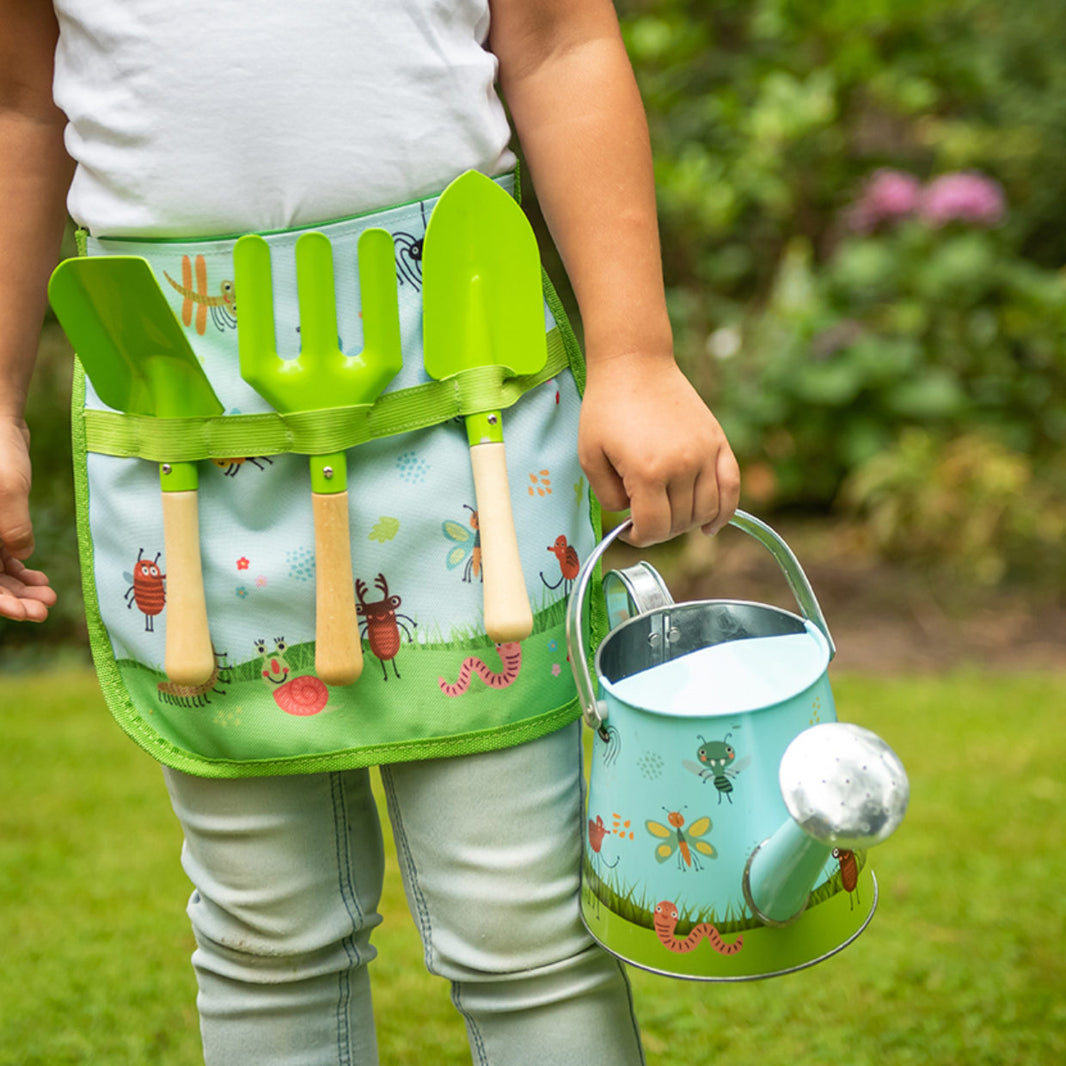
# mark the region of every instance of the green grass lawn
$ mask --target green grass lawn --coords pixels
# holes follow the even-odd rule
[[[834,678],[839,715],[879,731],[900,752],[912,779],[911,809],[898,835],[870,856],[880,883],[881,905],[868,931],[846,951],[817,967],[787,977],[740,985],[697,984],[633,973],[636,1002],[651,1066],[794,1066],[798,1064],[996,1064],[1066,1063],[1066,675],[1007,675],[965,672],[937,678]],[[79,670],[0,680],[0,932],[0,1066],[63,1066],[71,1064],[192,1066],[200,1061],[184,902],[189,890],[178,862],[180,838],[157,767],[112,725],[90,674]],[[462,1025],[442,984],[423,973],[420,950],[393,862],[389,871],[374,971],[382,1062],[391,1066],[447,1066],[470,1062]]]

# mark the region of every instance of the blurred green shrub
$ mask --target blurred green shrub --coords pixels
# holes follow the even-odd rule
[[[846,483],[842,498],[851,511],[864,518],[876,548],[889,558],[945,565],[949,572],[964,581],[990,585],[1012,572],[1043,581],[1052,592],[1066,577],[1061,544],[1066,536],[1066,498],[1035,480],[1029,457],[979,433],[966,433],[947,442],[920,428],[907,429],[888,450],[864,464]]]
[[[745,469],[746,501],[763,509],[786,506],[829,509],[848,483],[850,505],[876,525],[877,544],[899,552],[909,540],[907,515],[924,512],[913,498],[891,521],[874,484],[903,491],[918,430],[928,443],[930,472],[948,479],[957,447],[983,454],[974,441],[1025,464],[1027,493],[1015,503],[1011,518],[1066,484],[1066,205],[1060,178],[1066,170],[1066,5],[1033,0],[679,0],[616,0],[648,111],[655,151],[667,280],[679,356],[690,377],[720,415]],[[894,168],[927,204],[870,222],[853,209],[882,168]],[[1024,539],[1048,547],[1033,517],[1018,522],[1001,562],[979,564],[985,576],[1011,569],[1007,556],[1025,557]],[[975,172],[989,177],[990,199],[969,200],[970,212],[950,209],[974,190]],[[945,528],[938,551],[957,560],[969,552]],[[974,505],[986,490],[972,484],[957,495]]]
[[[796,237],[784,254],[774,286],[759,313],[751,315],[731,345],[712,332],[710,350],[737,353],[717,361],[734,447],[750,460],[767,464],[774,470],[773,500],[780,504],[831,505],[845,477],[891,446],[907,427],[920,426],[947,440],[978,427],[1011,449],[1026,454],[1039,477],[1055,478],[1064,471],[1063,445],[1066,436],[1066,279],[1007,253],[1002,232],[952,226],[935,229],[920,221],[909,220],[883,232],[842,239],[831,259],[815,270],[808,242]]]

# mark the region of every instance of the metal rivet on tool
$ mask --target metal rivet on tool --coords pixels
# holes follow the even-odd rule
[[[493,414],[489,414],[487,417],[487,420],[490,425],[496,425],[499,420],[497,415]]]
[[[334,471],[332,467],[327,466],[322,469],[323,477],[328,480],[334,476]]]
[[[161,465],[161,472],[165,475],[169,475],[172,471],[172,467],[169,463],[165,463]]]

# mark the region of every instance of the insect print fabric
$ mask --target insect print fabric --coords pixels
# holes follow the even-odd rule
[[[145,617],[145,631],[154,633],[154,618],[162,612],[165,602],[165,577],[159,566],[160,551],[152,560],[142,559],[142,548],[138,553],[133,573],[124,573],[124,578],[131,583],[124,597],[128,607],[136,607]]]
[[[481,580],[481,545],[477,511],[468,504],[463,505],[471,513],[466,524],[449,519],[442,523],[442,530],[445,537],[451,544],[446,557],[446,566],[450,570],[462,567],[462,581],[469,582],[475,579]]]
[[[420,244],[433,201],[319,227],[333,247],[338,335],[343,353],[357,358],[363,346],[356,242],[366,228],[382,227],[394,235],[404,367],[368,414],[340,409],[302,418],[281,416],[241,378],[238,354],[240,292],[231,288],[233,238],[184,243],[89,240],[89,254],[135,254],[148,259],[226,412],[187,428],[176,444],[193,451],[199,477],[199,527],[207,617],[218,670],[202,686],[175,686],[163,671],[169,599],[157,462],[139,436],[168,431],[109,410],[79,376],[74,409],[79,511],[94,651],[112,712],[130,735],[168,766],[208,776],[306,772],[500,747],[544,735],[578,716],[565,639],[566,578],[553,548],[561,539],[580,558],[593,549],[593,511],[575,451],[580,395],[570,364],[581,365],[553,294],[544,310],[550,357],[544,372],[507,399],[507,449],[523,573],[534,614],[534,632],[519,644],[497,646],[484,632],[480,540],[466,435],[452,383],[431,381],[422,365]],[[354,685],[328,686],[315,675],[317,565],[307,457],[314,445],[299,446],[302,434],[345,438],[355,601],[365,668]],[[267,234],[273,276],[276,347],[283,359],[299,356],[301,340],[294,251],[298,233]],[[527,492],[522,475],[533,470],[543,491]],[[582,487],[582,491],[551,492],[547,483]],[[377,410],[392,420],[379,432]]]
[[[196,333],[202,336],[206,333],[208,312],[217,329],[235,328],[236,324],[236,307],[233,280],[224,280],[218,285],[216,294],[211,294],[208,283],[206,259],[203,255],[195,255],[195,281],[192,257],[185,255],[182,259],[182,279],[180,283],[164,271],[164,276],[172,288],[182,296],[181,319],[185,326],[194,326]]]

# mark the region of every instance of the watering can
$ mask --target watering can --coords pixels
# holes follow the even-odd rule
[[[748,980],[792,972],[831,956],[856,939],[872,918],[879,893],[866,851],[892,834],[904,816],[910,792],[902,762],[882,739],[860,726],[838,722],[826,672],[836,648],[807,578],[788,545],[767,524],[739,510],[730,523],[756,539],[778,563],[800,610],[726,599],[675,604],[661,576],[646,562],[604,575],[603,586],[610,629],[595,651],[593,682],[583,623],[585,601],[596,566],[609,544],[632,524],[628,520],[611,532],[584,561],[568,607],[566,639],[585,722],[594,730],[580,901],[583,921],[595,940],[625,962],[663,975],[710,981]]]

